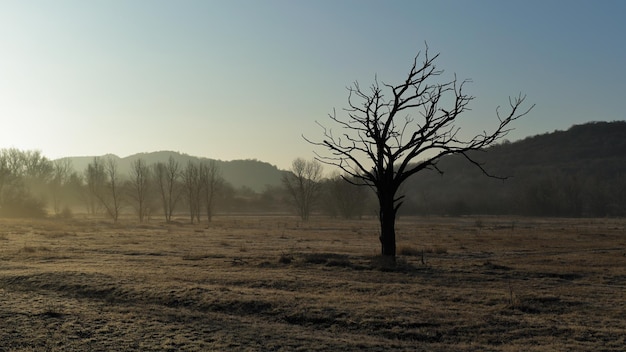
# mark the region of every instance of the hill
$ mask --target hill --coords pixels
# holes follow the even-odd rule
[[[626,216],[626,121],[594,122],[573,126],[567,130],[537,135],[514,142],[506,141],[480,152],[471,153],[472,158],[482,164],[489,173],[506,179],[489,178],[460,155],[442,158],[438,165],[443,174],[433,171],[424,171],[409,179],[402,190],[406,197],[400,210],[402,214],[466,215],[471,214],[498,214],[577,217],[584,216]],[[256,160],[218,161],[223,177],[236,188],[246,187],[257,192],[265,190],[267,186],[280,186],[282,177],[285,172],[268,163]],[[171,156],[183,166],[189,161],[210,160],[170,151],[161,151],[150,153],[141,153],[122,158],[112,155],[105,155],[117,159],[120,173],[128,174],[132,162],[141,158],[149,164],[167,161]],[[81,173],[94,157],[69,157],[75,169]]]
[[[285,171],[280,170],[275,166],[268,163],[256,160],[240,160],[226,161],[216,160],[220,169],[224,179],[236,188],[247,187],[257,192],[261,192],[268,186],[279,186],[281,183],[282,176]],[[202,158],[171,151],[158,151],[160,152],[140,153],[121,158],[115,155],[108,154],[101,157],[107,157],[114,158],[117,162],[120,174],[127,175],[130,171],[132,163],[138,159],[142,159],[148,164],[153,164],[159,162],[167,162],[171,156],[183,167],[190,161],[195,162],[213,160],[206,158]],[[80,157],[73,157],[63,158],[71,160],[74,169],[80,173],[85,170],[88,164],[93,161],[94,156],[84,156]]]
[[[445,157],[440,161],[439,167],[443,172],[443,176],[436,172],[423,172],[410,179],[403,191],[407,196],[404,212],[460,215],[465,214],[508,214],[558,216],[626,216],[626,121],[612,122],[595,122],[573,126],[569,129],[535,136],[511,143],[506,141],[481,152],[475,152],[471,156],[483,164],[488,173],[507,178],[503,180],[487,177],[476,167],[460,156]]]

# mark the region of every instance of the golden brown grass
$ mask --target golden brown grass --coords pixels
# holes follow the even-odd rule
[[[399,257],[395,266],[378,257],[377,229],[375,220],[345,221],[316,218],[305,224],[289,217],[232,217],[217,217],[213,223],[197,225],[123,222],[116,225],[106,221],[78,219],[34,221],[0,219],[0,351],[105,351],[112,350],[179,351],[233,350],[254,351],[331,351],[384,350],[463,351],[472,350],[513,351],[595,350],[621,351],[626,344],[626,220],[598,220],[473,218],[402,218],[398,225]]]

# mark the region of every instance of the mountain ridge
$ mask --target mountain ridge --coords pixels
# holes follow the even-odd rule
[[[280,186],[283,174],[287,171],[278,169],[278,167],[269,163],[253,159],[224,161],[220,160],[194,156],[174,151],[161,150],[161,151],[136,153],[125,157],[120,157],[114,154],[105,154],[101,156],[77,156],[60,158],[55,160],[63,160],[67,159],[71,161],[73,169],[79,173],[82,173],[95,157],[106,158],[112,158],[117,161],[119,173],[123,175],[129,174],[132,163],[136,160],[141,158],[149,165],[159,162],[167,162],[171,156],[179,163],[181,168],[185,167],[189,161],[195,162],[208,161],[215,161],[220,169],[223,178],[235,188],[247,187],[256,192],[261,192],[267,187],[275,187]]]
[[[574,125],[566,130],[557,130],[524,138],[513,142],[504,141],[485,150],[470,153],[471,157],[478,162],[491,174],[502,177],[507,180],[487,177],[477,167],[458,155],[448,156],[441,159],[437,165],[443,173],[423,171],[408,179],[402,190],[406,197],[402,212],[408,214],[506,214],[560,216],[589,216],[626,215],[626,121],[601,121]],[[236,188],[248,188],[256,192],[262,192],[268,187],[280,187],[285,171],[263,161],[250,159],[226,161],[216,160],[225,180],[229,182]],[[122,158],[108,154],[104,156],[117,158],[120,173],[128,173],[132,161],[142,157],[149,165],[158,161],[165,162],[171,155],[184,167],[188,161],[215,160],[171,151],[159,151],[135,154]],[[83,171],[94,156],[69,157],[78,173]]]
[[[502,178],[491,178],[484,175],[481,170],[459,155],[442,158],[437,167],[444,173],[422,172],[408,180],[404,188],[407,198],[407,209],[419,213],[452,214],[506,214],[560,216],[626,216],[626,121],[601,122],[573,125],[568,129],[532,136],[513,142],[505,141],[484,150],[470,153],[471,157],[483,166],[488,173]]]

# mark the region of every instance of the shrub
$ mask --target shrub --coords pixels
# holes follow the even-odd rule
[[[294,260],[293,255],[286,253],[282,253],[280,257],[279,258],[279,263],[284,264],[289,264]]]

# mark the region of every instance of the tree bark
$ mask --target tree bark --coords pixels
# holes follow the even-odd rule
[[[379,197],[380,212],[379,217],[381,233],[379,239],[381,243],[381,255],[391,257],[395,262],[396,250],[395,221],[396,213],[396,209],[394,205],[394,199],[393,195],[380,194]]]

